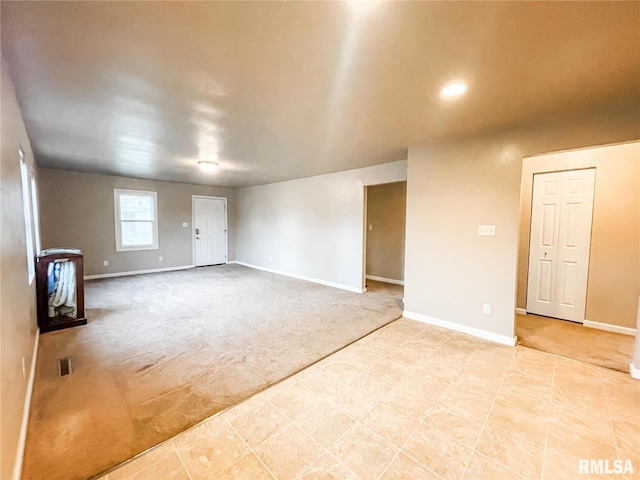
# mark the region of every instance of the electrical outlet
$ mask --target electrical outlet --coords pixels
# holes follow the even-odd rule
[[[373,226],[371,223],[368,227],[368,230],[371,231],[373,230]]]
[[[272,263],[272,258],[270,255],[269,259],[269,263]]]
[[[22,367],[22,375],[23,379],[26,378],[26,359],[23,355],[21,363]]]
[[[108,260],[104,260],[103,262],[103,266],[105,266],[105,267],[109,265],[109,261]]]
[[[496,234],[496,230],[495,225],[479,225],[478,228],[478,235],[481,236],[495,236]]]
[[[163,256],[159,256],[159,261],[162,262],[163,260]]]
[[[486,315],[491,315],[491,305],[489,304],[484,304],[483,307],[483,314]]]

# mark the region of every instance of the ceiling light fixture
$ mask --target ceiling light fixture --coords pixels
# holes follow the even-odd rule
[[[465,93],[467,89],[467,85],[462,82],[454,82],[449,84],[442,88],[441,93],[442,97],[456,97],[461,95]]]
[[[198,164],[201,170],[205,172],[210,173],[215,172],[218,168],[218,163],[213,162],[209,161],[198,161]]]

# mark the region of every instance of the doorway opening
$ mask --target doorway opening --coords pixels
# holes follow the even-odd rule
[[[227,199],[222,197],[194,196],[192,198],[192,217],[193,261],[195,266],[201,266],[226,264],[228,260],[227,204]]]
[[[404,295],[404,268],[405,246],[406,212],[406,181],[366,186],[364,198],[365,205],[364,212],[364,233],[363,284],[368,292],[386,292],[402,302]]]
[[[558,355],[627,372],[633,355],[635,328],[638,306],[638,286],[640,282],[640,253],[636,247],[640,242],[638,218],[640,171],[637,159],[640,154],[640,142],[635,142],[528,157],[523,160],[521,191],[520,230],[515,328],[519,344]]]

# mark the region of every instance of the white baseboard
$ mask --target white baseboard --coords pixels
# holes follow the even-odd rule
[[[370,275],[366,275],[366,278],[372,280],[387,283],[399,285],[404,285],[404,281],[382,277]]]
[[[636,368],[633,363],[630,363],[629,368],[632,378],[640,380],[640,368]]]
[[[240,261],[231,261],[230,264],[236,264],[251,268],[285,276],[320,284],[353,292],[358,293],[365,293],[367,289],[358,288],[343,284],[336,283],[314,278],[280,271],[259,266]]]
[[[523,308],[516,308],[515,311],[516,314],[525,315],[527,315],[527,310]]]
[[[195,265],[184,265],[186,266],[169,267],[163,268],[142,270],[134,271],[118,272],[101,274],[91,275],[84,276],[84,280],[90,280],[97,279],[118,277],[134,275],[154,273],[168,272],[173,271],[183,270],[195,268]]]
[[[36,332],[29,375],[23,408],[23,412],[21,425],[13,472],[12,479],[17,480],[21,478],[27,432],[31,400],[35,376],[36,367],[40,332],[39,327]]]
[[[460,332],[509,346],[516,346],[516,337],[510,337],[483,330],[443,320],[412,312],[404,311],[403,316],[410,319]]]
[[[636,329],[627,327],[623,327],[614,325],[597,322],[592,321],[584,319],[583,325],[586,327],[622,334],[634,336],[636,335]]]

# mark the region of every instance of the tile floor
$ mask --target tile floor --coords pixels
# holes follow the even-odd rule
[[[402,318],[290,378],[209,419],[103,476],[104,480],[137,479],[359,479],[490,479],[639,478],[640,474],[640,383],[626,374],[554,356],[520,346],[512,348]],[[631,459],[635,474],[592,476],[578,473],[578,459],[624,460]]]

